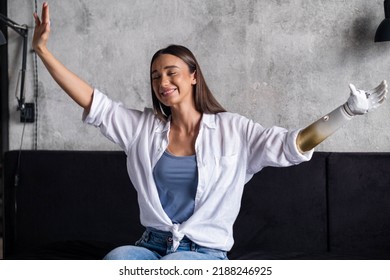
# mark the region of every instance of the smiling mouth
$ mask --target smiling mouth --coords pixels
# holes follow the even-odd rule
[[[168,89],[161,92],[160,93],[161,95],[165,97],[170,95],[178,89],[174,88],[171,88],[173,89]]]

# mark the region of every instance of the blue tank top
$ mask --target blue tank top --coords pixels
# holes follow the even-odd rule
[[[175,156],[166,151],[165,152],[154,167],[153,174],[160,200],[163,208],[173,223],[181,223],[185,221],[193,214],[195,197],[198,183],[198,174],[196,156]]]

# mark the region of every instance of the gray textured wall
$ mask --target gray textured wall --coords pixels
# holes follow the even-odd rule
[[[155,51],[171,43],[182,44],[190,48],[198,58],[209,85],[220,102],[230,111],[238,112],[266,126],[277,125],[292,129],[306,126],[346,101],[349,94],[348,83],[354,83],[361,88],[368,89],[375,86],[383,79],[390,80],[390,43],[374,43],[373,38],[377,27],[384,17],[383,0],[331,0],[325,1],[313,0],[119,0],[52,0],[50,2],[52,29],[49,48],[67,67],[116,100],[120,100],[130,107],[141,109],[151,106],[149,83],[149,61]],[[39,84],[37,132],[34,124],[26,124],[23,148],[28,149],[33,148],[35,132],[39,149],[111,150],[117,148],[100,135],[96,129],[80,123],[82,110],[70,100],[53,81],[39,61],[38,66]],[[323,151],[390,151],[390,103],[369,114],[357,117],[317,148]],[[19,123],[14,96],[19,62],[20,40],[11,30],[9,34],[10,94],[10,149],[19,148],[23,126]],[[34,1],[12,0],[9,4],[9,17],[18,22],[33,26]],[[34,99],[33,54],[29,53],[26,96],[28,103]],[[38,1],[39,10],[43,1]]]

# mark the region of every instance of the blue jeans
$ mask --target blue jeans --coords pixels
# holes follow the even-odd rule
[[[227,254],[225,251],[203,247],[196,244],[186,237],[182,239],[178,248],[174,253],[172,247],[172,233],[161,231],[150,228],[147,228],[140,239],[136,242],[135,246],[131,245],[122,246],[114,249],[103,258],[106,260],[227,260]]]

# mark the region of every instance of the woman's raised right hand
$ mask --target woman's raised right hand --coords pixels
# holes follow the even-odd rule
[[[93,88],[75,74],[68,69],[58,60],[54,56],[47,48],[46,46],[49,36],[50,28],[49,5],[44,1],[42,8],[42,14],[40,19],[36,12],[34,13],[35,23],[35,27],[32,44],[33,49],[38,55],[45,66],[53,78],[57,83],[68,95],[88,112],[92,103]]]
[[[35,52],[39,53],[46,49],[46,44],[48,40],[50,31],[50,23],[49,6],[47,2],[44,2],[42,6],[42,14],[40,19],[37,13],[33,14],[35,21],[35,26],[32,44],[32,48],[33,48]]]

